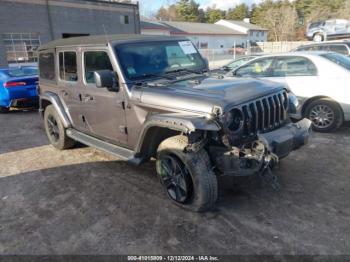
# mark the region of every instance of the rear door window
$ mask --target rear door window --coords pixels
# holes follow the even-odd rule
[[[277,57],[273,67],[273,71],[272,75],[275,77],[299,76],[316,76],[317,74],[317,70],[314,64],[308,59],[304,57],[279,57],[278,59]]]
[[[55,79],[55,64],[54,53],[48,52],[50,53],[40,53],[39,58],[39,64],[40,78],[43,80],[51,80],[51,81]]]
[[[77,56],[76,52],[70,51],[66,51],[64,52],[60,52],[59,55],[59,75],[61,80],[66,81],[72,82],[76,82],[78,81],[77,62]]]

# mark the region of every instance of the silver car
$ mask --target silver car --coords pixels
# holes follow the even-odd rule
[[[299,98],[299,104],[295,111],[294,118],[306,117],[312,120],[314,130],[322,132],[329,132],[334,130],[341,126],[344,121],[350,121],[350,91],[349,87],[350,79],[350,58],[337,53],[323,52],[297,52],[293,53],[278,54],[259,57],[243,65],[229,74],[235,77],[255,77],[286,84],[291,91]]]
[[[320,42],[336,38],[346,37],[350,37],[350,21],[345,19],[330,19],[332,20],[321,21],[310,23],[307,28],[306,35],[307,38],[316,42]]]

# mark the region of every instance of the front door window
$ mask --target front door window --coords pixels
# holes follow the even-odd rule
[[[236,75],[238,76],[245,77],[269,77],[270,75],[271,66],[273,62],[274,58],[266,58],[262,59],[259,59],[255,60],[244,66],[240,68],[236,71]]]
[[[108,70],[113,71],[113,68],[107,53],[103,51],[89,51],[84,53],[84,60],[85,70],[84,68],[85,79],[86,83],[90,84],[94,84],[95,83],[94,76],[94,71],[104,70]]]

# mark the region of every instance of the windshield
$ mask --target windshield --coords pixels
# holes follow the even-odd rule
[[[329,60],[350,71],[350,58],[341,54],[337,53],[329,53],[325,54],[322,54],[321,56]]]
[[[322,25],[324,23],[322,22],[313,22],[315,23],[311,23],[309,26],[310,29],[318,27]]]
[[[244,63],[249,61],[255,58],[256,57],[250,56],[252,57],[246,57],[238,59],[226,65],[226,68],[227,66],[230,70],[234,70],[236,69]]]
[[[148,42],[128,44],[124,44],[116,46],[116,52],[124,74],[130,80],[140,79],[164,74],[171,71],[192,70],[202,70],[206,68],[206,65],[201,56],[190,41],[163,41],[161,42]]]
[[[24,67],[22,68],[12,68],[7,70],[6,73],[8,76],[13,77],[20,77],[33,76],[38,74],[38,69],[29,67],[28,68],[24,68]]]

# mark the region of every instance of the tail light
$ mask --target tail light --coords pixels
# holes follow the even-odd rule
[[[7,88],[15,87],[19,86],[23,86],[27,85],[26,82],[6,82],[5,84],[4,82],[4,87]]]

